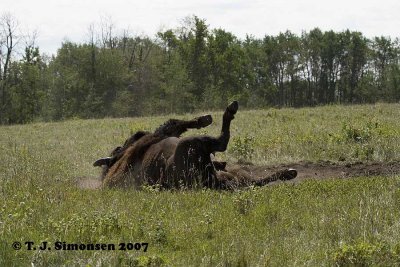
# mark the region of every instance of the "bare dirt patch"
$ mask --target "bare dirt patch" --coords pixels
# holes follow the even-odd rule
[[[262,178],[270,175],[277,171],[288,168],[292,168],[296,169],[298,173],[297,177],[289,182],[300,182],[307,179],[317,179],[340,178],[347,178],[365,176],[387,176],[400,174],[400,161],[392,162],[367,162],[345,163],[338,163],[327,161],[312,162],[302,161],[301,162],[290,164],[284,164],[269,166],[258,166],[250,164],[236,164],[230,167],[233,168],[243,168],[252,173],[253,177],[257,177]],[[84,189],[97,189],[101,187],[101,180],[96,177],[77,177],[76,182],[78,187]],[[269,184],[274,184],[278,182],[274,182]]]
[[[97,189],[101,188],[101,185],[102,183],[99,177],[77,177],[76,179],[76,183],[79,188],[84,189]]]
[[[295,168],[298,172],[297,177],[290,182],[299,182],[308,179],[346,178],[365,176],[387,176],[400,174],[400,162],[366,162],[344,163],[338,163],[327,161],[312,162],[302,161],[301,162],[290,164],[283,164],[272,166],[263,166],[241,165],[242,166],[249,169],[253,173],[254,177],[264,177],[271,174],[276,171],[287,168]]]

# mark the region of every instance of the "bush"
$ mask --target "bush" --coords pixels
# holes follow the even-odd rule
[[[372,244],[365,242],[361,242],[353,245],[344,244],[335,254],[334,256],[335,266],[393,266],[400,264],[400,258],[399,249],[391,250],[387,244],[382,243],[378,243]]]
[[[255,138],[252,136],[247,135],[243,137],[243,138],[239,136],[233,138],[232,143],[232,145],[230,151],[238,160],[251,160],[255,150],[254,148],[255,146]]]

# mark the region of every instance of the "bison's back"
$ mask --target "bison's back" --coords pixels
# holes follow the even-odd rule
[[[136,187],[141,186],[144,182],[143,168],[142,164],[143,160],[146,156],[146,154],[152,146],[162,141],[164,138],[160,136],[156,136],[152,134],[149,134],[144,136],[134,143],[129,146],[123,153],[122,157],[110,168],[103,181],[103,187],[128,187],[132,186]]]

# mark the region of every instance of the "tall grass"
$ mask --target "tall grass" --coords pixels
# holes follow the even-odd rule
[[[106,266],[113,265],[148,266],[168,265],[177,266],[309,266],[359,264],[372,265],[382,263],[386,266],[400,264],[400,177],[361,177],[347,180],[309,181],[298,184],[283,184],[231,193],[206,190],[186,191],[160,191],[149,188],[141,191],[127,190],[85,190],[75,186],[77,176],[95,176],[100,171],[91,166],[94,160],[107,154],[111,148],[120,144],[133,132],[140,130],[153,130],[169,117],[134,118],[94,120],[76,120],[57,123],[42,123],[0,127],[0,254],[0,266],[14,265],[57,266]],[[294,162],[301,160],[364,161],[386,161],[399,160],[400,147],[400,107],[397,103],[359,106],[331,106],[315,108],[248,111],[239,111],[232,125],[232,139],[227,152],[217,156],[232,161],[243,159],[250,160],[256,164],[270,164]],[[58,240],[73,243],[92,243],[149,242],[148,251],[28,251],[25,247],[17,252],[11,248],[14,241],[54,242]],[[189,133],[218,135],[220,130],[222,113],[215,113],[213,126]],[[188,114],[185,118],[196,116]]]

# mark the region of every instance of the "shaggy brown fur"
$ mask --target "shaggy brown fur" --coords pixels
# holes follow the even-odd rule
[[[264,179],[254,179],[248,171],[230,167],[224,162],[211,161],[211,154],[225,151],[230,138],[230,124],[238,109],[238,104],[235,100],[225,109],[221,133],[218,137],[204,136],[195,136],[180,138],[181,134],[190,128],[200,128],[208,126],[213,121],[210,115],[203,116],[190,121],[170,120],[158,128],[154,133],[138,132],[126,141],[124,145],[115,149],[109,158],[100,159],[93,164],[97,166],[103,166],[103,187],[122,187],[133,186],[137,188],[145,184],[153,185],[158,184],[165,188],[190,187],[205,187],[219,189],[232,189],[239,186],[256,185],[261,186],[278,179],[288,180],[294,178],[298,173],[294,170],[284,170]]]

